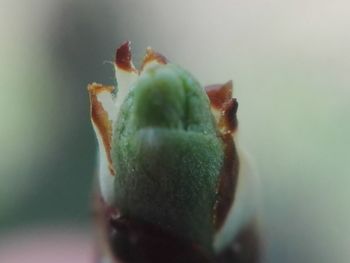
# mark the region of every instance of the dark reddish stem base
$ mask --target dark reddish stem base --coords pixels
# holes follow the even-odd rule
[[[254,224],[248,224],[246,228],[241,231],[236,240],[234,240],[230,246],[220,254],[215,256],[211,256],[207,253],[196,246],[179,238],[172,236],[158,228],[149,224],[137,222],[123,218],[111,219],[107,227],[107,242],[110,246],[111,254],[114,258],[110,262],[121,263],[218,263],[260,263],[260,244],[257,230]]]

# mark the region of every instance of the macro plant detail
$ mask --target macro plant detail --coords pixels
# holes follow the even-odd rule
[[[126,42],[117,49],[114,65],[117,84],[116,87],[93,83],[88,86],[91,106],[91,118],[99,146],[99,170],[94,201],[96,214],[98,253],[96,262],[258,262],[258,243],[254,225],[253,208],[242,209],[247,190],[241,195],[242,188],[246,189],[246,182],[241,178],[239,157],[234,141],[234,135],[238,125],[236,116],[238,105],[237,100],[232,97],[232,81],[222,84],[211,85],[203,88],[193,76],[179,66],[170,62],[162,55],[148,48],[139,70],[134,67],[131,57],[130,43]]]

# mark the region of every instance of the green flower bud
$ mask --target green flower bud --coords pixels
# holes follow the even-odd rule
[[[213,85],[203,88],[193,76],[179,66],[169,63],[166,58],[148,48],[140,70],[136,69],[132,64],[129,42],[117,49],[115,68],[117,87],[105,86],[94,83],[88,86],[90,95],[92,123],[96,133],[99,146],[98,197],[97,202],[102,251],[110,258],[110,253],[105,244],[109,244],[113,253],[130,255],[139,256],[146,262],[165,262],[169,253],[183,253],[187,259],[194,258],[208,259],[236,255],[228,245],[239,240],[241,233],[250,223],[255,209],[251,201],[250,185],[251,177],[239,175],[239,162],[233,138],[237,125],[236,113],[238,105],[236,99],[232,98],[232,82],[220,85]],[[151,252],[164,242],[162,257]],[[145,248],[152,251],[145,254]]]
[[[214,118],[210,109],[209,99],[200,85],[189,73],[172,64],[160,64],[143,72],[132,88],[122,105],[120,114],[113,128],[112,159],[117,175],[114,182],[115,200],[121,212],[128,216],[156,224],[175,234],[185,237],[209,248],[212,241],[214,230],[213,223],[218,181],[223,162],[224,150],[222,141],[219,137]]]

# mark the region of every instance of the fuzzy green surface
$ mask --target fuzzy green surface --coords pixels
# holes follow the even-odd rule
[[[216,199],[216,191],[221,167],[223,160],[223,146],[221,141],[217,136],[216,126],[209,105],[208,99],[203,89],[191,75],[177,66],[169,64],[149,69],[142,74],[122,105],[121,111],[115,126],[112,147],[112,157],[116,172],[114,184],[117,204],[123,214],[158,225],[176,235],[190,239],[211,250],[213,234],[213,209]]]

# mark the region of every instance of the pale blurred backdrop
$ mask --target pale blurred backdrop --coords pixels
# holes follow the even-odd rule
[[[190,71],[204,84],[223,82],[233,78],[235,95],[239,102],[239,145],[249,153],[261,182],[261,205],[266,242],[266,263],[348,263],[350,259],[350,153],[350,2],[345,0],[246,0],[198,0],[184,1],[148,0],[140,1],[26,0],[20,1],[0,0],[0,73],[1,83],[0,106],[0,252],[5,253],[18,244],[16,240],[50,229],[59,232],[74,232],[76,238],[87,239],[90,232],[90,192],[95,166],[95,152],[96,144],[89,118],[89,105],[86,85],[92,81],[114,84],[112,65],[108,62],[113,60],[115,47],[125,40],[132,40],[135,62],[140,61],[147,46],[151,46]]]

